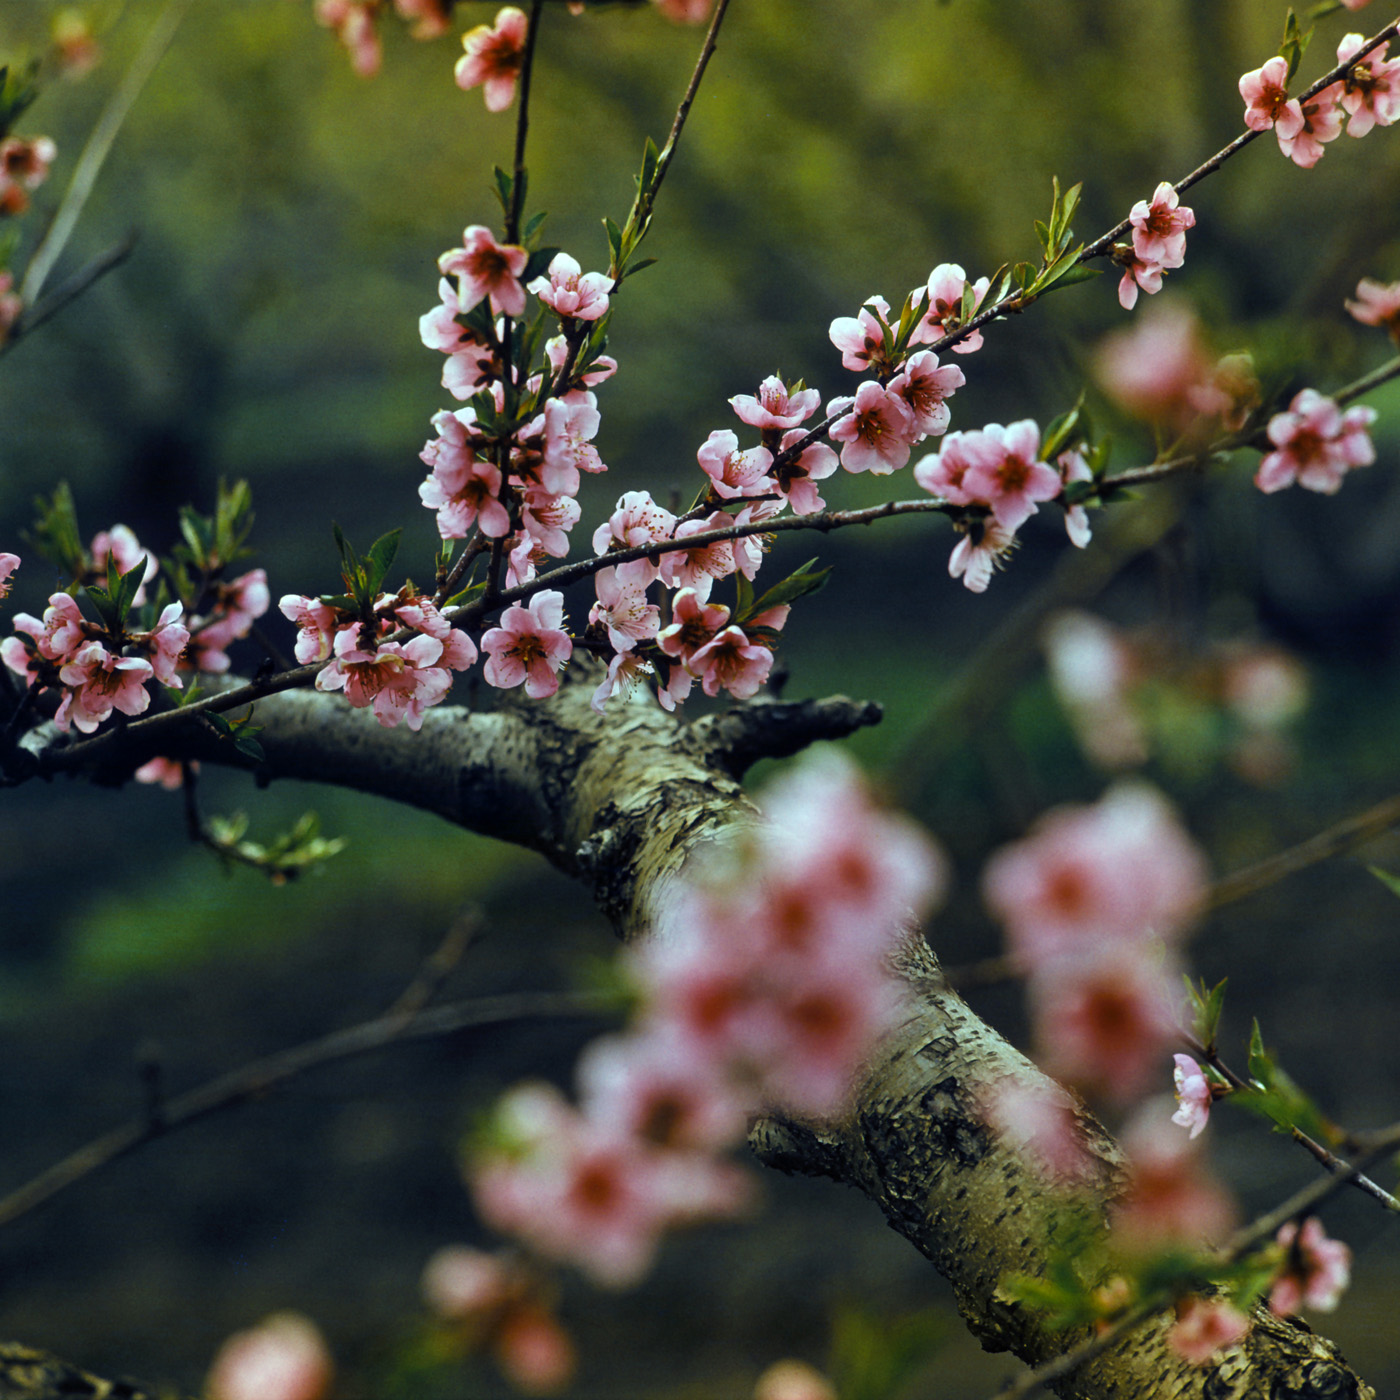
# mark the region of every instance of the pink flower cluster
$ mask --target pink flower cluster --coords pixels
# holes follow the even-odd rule
[[[387,728],[406,721],[412,731],[421,728],[424,711],[444,699],[452,683],[451,671],[466,669],[477,660],[477,649],[464,632],[453,628],[429,599],[406,590],[379,598],[371,625],[354,614],[317,599],[289,594],[280,599],[279,610],[299,628],[294,654],[302,664],[327,661],[314,682],[319,691],[341,690],[356,708],[371,708],[377,720]],[[395,639],[405,628],[413,634],[406,642]]]
[[[1138,783],[1121,783],[1092,807],[1064,807],[1049,813],[1024,841],[998,851],[987,865],[983,883],[985,900],[1005,926],[1009,952],[1027,976],[1036,1037],[1046,1067],[1054,1073],[1125,1103],[1155,1079],[1161,1058],[1176,1032],[1174,988],[1177,982],[1174,948],[1200,905],[1207,879],[1204,860],[1158,792]]]
[[[1024,420],[1007,426],[992,424],[981,430],[948,433],[939,452],[922,459],[914,468],[914,479],[923,489],[955,506],[969,508],[959,525],[964,534],[950,557],[949,572],[973,592],[984,592],[996,567],[1014,545],[1016,531],[1038,510],[1038,503],[1058,498],[1068,483],[1091,479],[1091,472],[1078,452],[1061,452],[1055,466],[1039,460],[1040,432],[1034,421]],[[1072,542],[1083,548],[1091,534],[1083,506],[1067,507],[1066,524]]]
[[[666,1228],[741,1211],[750,1197],[747,1179],[722,1154],[741,1139],[750,1117],[767,1103],[817,1117],[839,1112],[857,1069],[896,1008],[895,992],[884,965],[900,927],[940,891],[941,859],[909,825],[876,809],[845,763],[811,764],[769,794],[766,823],[677,894],[664,922],[632,962],[643,1004],[632,1030],[594,1043],[580,1063],[578,1108],[549,1085],[526,1085],[507,1098],[472,1177],[479,1208],[491,1225],[517,1235],[544,1257],[576,1264],[606,1286],[627,1286],[642,1277]]]
[[[384,6],[382,0],[316,0],[314,14],[319,23],[332,30],[349,55],[353,69],[359,76],[368,78],[377,74],[382,62],[382,43],[375,22]],[[393,9],[398,16],[409,24],[411,37],[416,40],[432,40],[449,32],[451,0],[393,0]]]
[[[40,691],[57,690],[62,694],[53,720],[60,729],[91,733],[116,710],[131,716],[145,712],[151,700],[145,684],[153,679],[166,686],[183,687],[175,669],[189,640],[189,631],[181,623],[184,608],[177,601],[166,606],[151,631],[126,632],[114,638],[105,627],[86,618],[74,597],[66,591],[53,594],[41,619],[22,612],[14,615],[15,634],[0,641],[0,661]],[[20,562],[15,555],[0,555],[0,597],[8,590],[8,579]],[[101,535],[92,542],[94,555],[107,536]]]
[[[1140,288],[1152,294],[1160,291],[1164,272],[1183,266],[1185,256],[1185,233],[1196,224],[1193,210],[1179,204],[1179,197],[1170,183],[1160,182],[1151,200],[1140,200],[1131,209],[1129,219],[1132,231],[1131,243],[1116,245],[1112,258],[1125,268],[1119,286],[1119,301],[1125,310],[1135,306]]]
[[[1285,155],[1304,168],[1312,168],[1324,153],[1324,145],[1340,136],[1344,124],[1349,135],[1360,138],[1378,125],[1388,126],[1400,118],[1400,60],[1386,59],[1387,42],[1364,52],[1365,37],[1355,32],[1344,37],[1337,49],[1337,63],[1354,62],[1347,75],[1304,101],[1289,98],[1287,91],[1288,63],[1282,55],[1270,59],[1259,69],[1243,74],[1238,85],[1246,105],[1245,126],[1254,131],[1273,130]]]
[[[1290,1221],[1281,1227],[1276,1237],[1276,1244],[1282,1253],[1279,1272],[1269,1292],[1269,1303],[1274,1312],[1288,1316],[1306,1307],[1322,1311],[1333,1311],[1350,1281],[1351,1251],[1345,1243],[1327,1237],[1317,1217],[1308,1217],[1301,1223]]]
[[[1372,407],[1360,405],[1342,411],[1334,401],[1309,388],[1297,393],[1287,411],[1272,417],[1266,432],[1275,449],[1262,459],[1254,481],[1261,491],[1272,493],[1296,483],[1306,489],[1327,494],[1336,493],[1349,469],[1373,464],[1376,455],[1367,430],[1378,415]]]
[[[304,1316],[288,1312],[273,1315],[254,1327],[229,1337],[219,1350],[206,1381],[206,1393],[210,1400],[319,1400],[329,1392],[334,1366],[320,1330]]]

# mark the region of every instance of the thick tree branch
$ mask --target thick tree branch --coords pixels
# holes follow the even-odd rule
[[[421,734],[385,729],[335,696],[286,693],[258,705],[263,778],[296,777],[339,783],[427,808],[461,825],[531,847],[590,886],[625,938],[645,937],[686,862],[701,849],[754,815],[734,776],[763,754],[791,752],[815,737],[835,737],[873,719],[870,709],[842,701],[749,707],[687,725],[648,704],[634,704],[600,717],[589,704],[594,675],[576,660],[560,693],[547,703],[511,702],[485,716],[444,709],[428,712]],[[1034,1367],[1063,1355],[1081,1339],[1046,1328],[1041,1314],[1013,1299],[1003,1286],[1010,1274],[1040,1275],[1070,1216],[1104,1229],[1108,1205],[1123,1180],[1123,1159],[1087,1111],[1078,1112],[1079,1132],[1095,1167],[1088,1185],[1051,1177],[1031,1151],[1019,1150],[989,1128],[982,1107],[988,1094],[1010,1082],[1043,1083],[1039,1070],[974,1015],[950,987],[920,936],[908,935],[896,967],[908,990],[907,1013],[859,1078],[847,1113],[816,1123],[778,1114],[757,1128],[752,1142],[761,1159],[786,1171],[825,1175],[855,1185],[952,1281],[962,1314],[986,1348],[1012,1351]],[[1323,1340],[1285,1321],[1260,1316],[1246,1342],[1205,1368],[1188,1365],[1167,1348],[1168,1319],[1158,1314],[1053,1384],[1066,1397],[1148,1395],[1176,1400],[1282,1400],[1320,1393],[1363,1400],[1373,1394]],[[212,735],[169,730],[181,756],[249,764]],[[117,744],[102,755],[105,764],[140,760]]]

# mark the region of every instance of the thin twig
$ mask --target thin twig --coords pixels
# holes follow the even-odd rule
[[[396,1009],[374,1019],[261,1059],[192,1090],[165,1100],[158,1127],[144,1114],[95,1139],[0,1200],[0,1226],[8,1224],[94,1172],[158,1136],[227,1107],[260,1096],[310,1069],[382,1048],[397,1041],[428,1039],[467,1029],[531,1018],[603,1017],[615,1009],[615,1000],[595,993],[538,993],[476,998],[427,1008],[408,1020]]]
[[[505,242],[510,245],[518,243],[524,201],[526,169],[525,158],[529,121],[529,103],[535,46],[543,8],[543,0],[534,0],[528,22],[519,78],[519,92],[514,153],[512,195],[505,231]]]
[[[70,182],[51,225],[29,263],[19,291],[24,305],[36,302],[43,285],[70,238],[118,132],[139,95],[170,44],[193,0],[169,0],[102,112],[81,153]]]
[[[1393,796],[1358,815],[1348,818],[1296,845],[1216,881],[1209,891],[1205,908],[1213,910],[1255,893],[1305,868],[1363,845],[1400,825],[1400,796]]]
[[[33,309],[24,311],[11,329],[8,337],[0,347],[0,355],[8,353],[16,343],[37,329],[78,297],[99,279],[122,264],[131,255],[136,243],[136,236],[133,232],[120,242],[99,255]]]
[[[453,920],[439,945],[424,962],[413,980],[390,1007],[388,1015],[401,1017],[406,1023],[418,1016],[440,989],[480,933],[483,921],[480,909],[473,907],[462,912]]]

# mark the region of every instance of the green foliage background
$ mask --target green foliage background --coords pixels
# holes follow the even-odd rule
[[[70,480],[87,535],[119,519],[164,550],[184,500],[208,506],[220,475],[251,480],[273,597],[335,586],[332,516],[359,542],[402,523],[406,566],[425,576],[436,532],[415,497],[430,414],[449,403],[416,322],[436,301],[435,256],[494,213],[488,171],[509,161],[512,124],[451,84],[455,41],[417,45],[388,23],[383,74],[364,83],[302,2],[198,0],[116,144],[59,278],[136,229],[133,258],[0,363],[0,547],[15,548],[33,495]],[[1237,77],[1275,51],[1283,9],[1253,0],[736,0],[646,250],[661,259],[619,296],[612,348],[623,368],[600,396],[608,477],[587,484],[580,539],[623,489],[693,490],[695,447],[733,420],[725,401],[776,369],[836,394],[852,388],[825,330],[877,290],[895,302],[945,260],[978,275],[1035,252],[1032,220],[1048,213],[1051,175],[1086,186],[1078,233],[1091,238],[1241,129]],[[0,863],[0,1004],[8,1185],[128,1109],[132,1049],[146,1035],[173,1042],[172,1073],[192,1078],[379,1008],[465,898],[484,899],[498,933],[470,966],[470,989],[562,979],[607,936],[525,856],[333,791],[260,793],[212,777],[209,804],[252,806],[255,831],[290,822],[310,801],[353,846],[321,877],[278,891],[220,871],[182,843],[178,802],[160,793],[63,788],[5,793]],[[265,1116],[242,1156],[228,1144],[259,1109],[149,1154],[0,1239],[0,1326],[108,1366],[194,1381],[216,1339],[273,1305],[301,1305],[326,1320],[353,1367],[379,1372],[427,1248],[472,1229],[449,1163],[454,1132],[497,1082],[525,1067],[559,1072],[570,1041],[551,1035],[430,1055],[405,1073],[305,1091],[337,1106],[320,1155],[276,1145],[289,1120]],[[1400,593],[1397,390],[1377,394],[1379,464],[1334,499],[1258,496],[1244,453],[1230,480],[1157,492],[1163,543],[1124,564],[1094,606],[1125,624],[1151,620],[1181,644],[1238,634],[1291,644],[1313,668],[1313,700],[1290,777],[1263,794],[1203,758],[1191,715],[1151,774],[1175,795],[1221,871],[1247,863],[1400,788],[1393,710]],[[979,859],[1055,801],[1095,797],[1107,780],[1081,757],[1044,681],[1033,637],[995,631],[1044,594],[1066,549],[1057,518],[1034,528],[1012,569],[976,600],[945,576],[950,532],[926,520],[821,541],[834,582],[789,624],[790,695],[844,690],[886,702],[887,722],[852,744],[953,850],[960,889],[933,940],[951,963],[996,950],[975,894]],[[1341,303],[1360,276],[1400,277],[1400,136],[1379,130],[1360,143],[1342,137],[1312,173],[1290,165],[1267,136],[1190,195],[1199,222],[1167,294],[1190,300],[1225,350],[1251,348],[1269,389],[1332,388],[1384,358],[1384,339],[1349,322]],[[636,1369],[585,1376],[596,1394],[687,1393],[665,1362],[677,1355],[737,1396],[761,1362],[792,1347],[819,1356],[828,1304],[843,1290],[885,1306],[947,1302],[925,1268],[865,1214],[798,1185],[754,1245],[678,1251],[644,1302],[575,1305]],[[1196,955],[1338,1117],[1361,1124],[1394,1114],[1395,900],[1353,864],[1338,863],[1211,920]],[[700,41],[643,6],[606,5],[577,20],[553,4],[541,46],[530,158],[532,205],[551,211],[545,236],[594,268],[606,260],[601,216],[624,217],[644,137],[663,138]],[[1079,395],[1097,339],[1126,322],[1109,275],[991,330],[952,406],[954,427],[1053,416]],[[61,157],[29,220],[22,265],[101,107],[159,9],[147,0],[96,5],[106,60],[86,82],[50,86],[21,129],[55,136]],[[1367,1320],[1398,1273],[1372,1216],[1356,1214],[1360,1285],[1333,1329],[1374,1384],[1400,1373]],[[1251,1127],[1218,1149],[1250,1205],[1270,1201],[1307,1169]],[[16,58],[42,47],[54,5],[0,6],[0,46]],[[959,1340],[948,1394],[982,1394],[1003,1371]],[[1117,467],[1148,459],[1152,445],[1090,389],[1090,409],[1117,434]],[[906,474],[892,481],[845,477],[827,498],[853,505],[916,492]],[[397,1214],[381,1207],[414,1152],[437,1163]],[[430,1131],[404,1127],[420,1078],[441,1081]],[[13,601],[38,613],[50,582],[29,554]],[[162,1208],[144,1251],[118,1223],[159,1200]],[[1322,28],[1303,73],[1320,73],[1347,23]],[[981,1008],[1014,1031],[1018,997],[985,992]],[[821,1245],[811,1210],[853,1222]],[[494,6],[459,4],[459,29],[491,18]],[[792,568],[814,550],[794,540],[778,558]],[[43,1128],[26,1081],[61,1120]],[[1379,843],[1366,856],[1396,869],[1400,851]],[[773,1305],[805,1291],[781,1331]]]

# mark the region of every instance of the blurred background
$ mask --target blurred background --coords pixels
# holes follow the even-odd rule
[[[416,323],[437,301],[436,255],[497,214],[489,170],[510,163],[514,124],[451,82],[461,30],[493,19],[495,5],[457,4],[451,36],[420,44],[386,14],[382,73],[365,81],[302,0],[202,0],[192,6],[116,141],[54,283],[134,232],[132,257],[0,361],[0,546],[26,556],[11,603],[37,614],[54,580],[22,541],[35,495],[71,483],[85,538],[119,520],[163,553],[182,502],[210,509],[219,477],[250,481],[259,520],[252,541],[274,596],[337,586],[332,518],[358,543],[402,524],[404,568],[426,577],[437,532],[416,497],[431,413],[452,405]],[[1069,550],[1057,510],[1031,523],[1012,566],[976,598],[946,575],[952,532],[932,516],[775,547],[773,580],[814,554],[836,567],[826,592],[796,608],[783,640],[787,698],[843,692],[884,703],[885,721],[848,747],[950,850],[959,882],[929,939],[953,967],[996,954],[1000,936],[977,896],[983,859],[1057,802],[1094,800],[1120,771],[1139,771],[1169,793],[1223,875],[1399,792],[1400,389],[1375,393],[1377,462],[1334,497],[1253,489],[1257,453],[1108,513],[1085,555]],[[1051,176],[1085,183],[1077,233],[1091,239],[1241,130],[1237,78],[1276,51],[1284,7],[1194,0],[767,0],[735,1],[648,240],[659,264],[626,283],[612,325],[619,374],[601,390],[603,479],[585,484],[583,532],[627,489],[693,492],[696,449],[714,428],[737,426],[726,401],[775,371],[833,394],[854,391],[826,330],[877,291],[896,304],[944,261],[979,275],[1038,252],[1031,222],[1049,215]],[[254,836],[270,836],[310,807],[350,847],[320,874],[278,889],[189,845],[177,796],[67,784],[6,791],[0,822],[0,1194],[141,1106],[140,1062],[159,1062],[169,1091],[384,1010],[466,904],[484,909],[484,929],[447,994],[570,986],[612,940],[582,894],[530,856],[351,794],[209,774],[200,789],[208,811],[248,810]],[[196,1388],[220,1339],[277,1308],[298,1307],[326,1328],[351,1396],[504,1394],[490,1367],[409,1375],[421,1266],[440,1243],[483,1240],[457,1176],[457,1145],[476,1114],[522,1073],[564,1078],[585,1028],[534,1024],[405,1047],[309,1075],[284,1091],[153,1144],[0,1232],[0,1331],[87,1365]],[[947,1321],[936,1392],[947,1400],[986,1395],[1017,1368],[965,1336],[943,1283],[861,1197],[820,1182],[771,1180],[759,1222],[672,1241],[652,1282],[618,1298],[566,1284],[563,1311],[582,1343],[581,1397],[747,1397],[761,1367],[788,1353],[822,1362],[834,1314],[855,1301],[886,1316],[924,1309]],[[1285,161],[1268,135],[1194,190],[1187,262],[1157,301],[1194,314],[1213,353],[1250,352],[1266,395],[1335,389],[1385,360],[1387,340],[1343,311],[1359,277],[1400,278],[1400,136],[1340,138],[1311,173]],[[1398,903],[1366,865],[1400,871],[1400,840],[1387,836],[1212,914],[1191,950],[1200,975],[1230,978],[1225,1047],[1241,1062],[1250,1019],[1330,1114],[1357,1129],[1397,1117]],[[587,271],[607,263],[601,217],[624,220],[645,135],[663,140],[702,38],[646,6],[604,5],[573,19],[558,5],[540,39],[529,160],[531,205]],[[951,407],[954,428],[1055,416],[1085,394],[1096,436],[1111,433],[1115,470],[1151,460],[1154,434],[1104,393],[1097,346],[1128,324],[1110,274],[991,329]],[[55,138],[59,154],[10,266],[21,271],[101,111],[163,7],[131,0],[85,6],[102,59],[81,81],[52,81],[18,129]],[[1400,1382],[1395,1228],[1359,1197],[1330,1207],[1327,1227],[1356,1248],[1356,1282],[1341,1311],[1319,1322],[1379,1392]],[[1309,1179],[1308,1159],[1255,1124],[1217,1114],[1210,1153],[1251,1211]],[[1046,665],[1046,627],[1121,665],[1109,710],[1067,703]],[[0,52],[19,63],[44,51],[59,6],[28,0],[0,6]],[[834,506],[919,495],[907,473],[828,482]],[[1025,1036],[1018,988],[975,989],[973,1005],[1014,1039]],[[1301,71],[1311,81],[1365,13],[1325,20]]]

